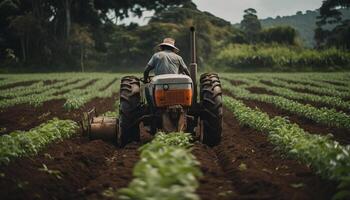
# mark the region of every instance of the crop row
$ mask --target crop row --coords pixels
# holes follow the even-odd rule
[[[312,120],[318,123],[324,124],[332,127],[345,128],[350,129],[350,116],[344,113],[336,111],[335,109],[321,108],[319,109],[307,104],[306,105],[287,99],[283,97],[270,95],[260,94],[252,94],[247,90],[243,88],[237,87],[233,87],[227,80],[222,80],[223,88],[227,90],[236,96],[236,97],[248,100],[254,100],[258,101],[272,104],[281,109],[289,112]]]
[[[123,200],[142,200],[146,199],[159,200],[173,200],[177,199],[188,200],[198,200],[199,198],[195,192],[199,184],[197,178],[203,175],[198,167],[199,163],[191,153],[190,150],[191,142],[190,144],[191,136],[192,135],[184,133],[172,133],[166,134],[162,133],[158,133],[150,143],[146,144],[140,148],[141,152],[140,159],[133,169],[134,178],[127,188],[120,189],[119,191],[115,192],[111,189],[104,192],[105,195],[112,197],[118,196],[118,199]]]
[[[78,125],[74,122],[70,120],[60,120],[55,118],[43,124],[28,131],[15,131],[9,134],[4,135],[0,136],[0,164],[5,164],[9,163],[12,159],[20,157],[28,156],[37,154],[41,150],[51,143],[65,139],[71,137],[77,131]]]
[[[308,91],[329,96],[333,96],[342,98],[346,98],[350,97],[350,92],[340,91],[330,88],[313,86],[299,83],[289,83],[284,81],[268,78],[261,78],[260,80],[265,82],[269,82],[274,85],[277,86],[289,88],[291,89],[308,90]]]
[[[39,74],[0,74],[0,79],[4,79],[0,81],[0,87],[7,86],[9,86],[15,83],[18,83],[32,81],[40,82],[45,81],[59,81],[69,79],[74,79],[78,77],[82,78],[86,78],[90,76],[90,74],[74,73],[57,73],[41,74],[37,73]],[[7,89],[12,89],[16,90],[27,87],[29,86],[16,86],[18,87],[9,88]],[[0,91],[4,91],[5,90],[0,90]]]
[[[110,97],[115,93],[119,92],[119,86],[120,88],[119,82],[116,81],[116,78],[107,78],[99,80],[90,86],[89,86],[84,89],[78,90],[72,90],[67,94],[64,95],[66,100],[64,107],[65,109],[70,110],[77,109],[81,107],[86,103],[94,98],[98,98],[96,97],[103,98]],[[106,88],[104,87],[109,86]]]
[[[349,110],[350,108],[350,102],[348,101],[343,100],[342,98],[330,96],[313,94],[301,92],[294,91],[294,90],[283,87],[276,86],[264,84],[259,81],[259,78],[256,78],[252,77],[248,78],[224,76],[225,80],[232,80],[239,81],[243,82],[243,84],[234,87],[240,87],[244,88],[253,87],[258,87],[266,89],[268,91],[276,93],[278,95],[291,99],[297,100],[301,100],[313,102],[320,103],[334,107],[341,108],[345,110]]]
[[[290,123],[287,119],[280,117],[269,118],[267,114],[260,111],[249,108],[241,102],[230,97],[224,96],[224,104],[235,116],[241,125],[249,126],[257,130],[268,134],[268,138],[271,143],[275,145],[278,150],[293,158],[298,160],[309,166],[317,173],[328,179],[339,181],[339,191],[334,198],[343,198],[350,197],[349,193],[345,192],[350,190],[350,145],[346,146],[341,146],[338,142],[331,140],[331,136],[323,136],[310,134],[299,127],[298,125]]]
[[[290,73],[272,73],[274,74],[268,73],[257,73],[255,74],[222,74],[221,77],[232,80],[241,80],[245,82],[265,80],[266,81],[270,81],[273,79],[281,81],[286,83],[289,82],[293,82],[298,85],[291,85],[294,87],[300,87],[300,83],[304,85],[302,89],[306,87],[311,90],[316,88],[314,87],[326,88],[325,92],[332,90],[338,90],[341,92],[350,92],[350,80],[345,80],[344,77],[346,75],[335,73],[320,74],[316,73],[300,73],[296,74]],[[342,85],[334,85],[329,82],[334,82]]]
[[[312,77],[305,77],[287,76],[283,76],[279,77],[274,77],[272,78],[284,81],[290,81],[297,82],[303,84],[307,84],[311,86],[321,87],[329,89],[337,90],[342,91],[346,91],[350,92],[350,85],[349,85],[346,83],[335,80],[329,77],[326,79],[316,79]],[[343,85],[336,85],[325,81],[330,81],[341,84]]]
[[[327,96],[323,95],[322,96],[314,94],[298,92],[292,90],[287,88],[275,86],[272,86],[257,82],[258,83],[253,83],[247,86],[243,86],[244,88],[251,87],[258,87],[266,89],[266,90],[277,94],[278,95],[285,97],[289,99],[297,100],[301,100],[319,103],[325,104],[330,106],[335,107],[341,108],[346,110],[350,110],[350,102],[344,100],[338,97]]]
[[[66,79],[68,80],[64,80],[51,85],[44,85],[44,81],[40,81],[29,86],[22,86],[11,88],[4,90],[1,91],[1,95],[0,96],[4,98],[17,98],[23,96],[39,94],[43,92],[55,89],[59,89],[66,85],[70,85],[71,83],[78,82],[78,79]]]
[[[57,88],[52,88],[50,89],[37,94],[30,94],[23,96],[19,96],[15,98],[11,99],[5,99],[0,102],[0,108],[4,108],[12,106],[19,104],[22,104],[27,103],[34,106],[38,106],[42,105],[43,102],[55,99],[60,99],[64,95],[59,95],[59,94],[73,89],[74,88],[80,87],[85,85],[86,84],[92,80],[86,79],[85,80],[81,80],[73,84],[65,85],[61,87]]]
[[[5,108],[16,105],[21,104],[27,103],[34,106],[40,106],[44,102],[56,99],[67,99],[63,107],[69,110],[79,108],[87,102],[94,98],[98,97],[103,98],[112,96],[112,94],[117,92],[119,87],[119,82],[115,81],[117,77],[113,76],[109,76],[103,77],[99,76],[100,79],[96,79],[92,77],[83,79],[70,79],[50,85],[41,87],[40,88],[41,84],[35,86],[39,87],[31,87],[31,89],[25,90],[20,90],[17,94],[15,93],[12,95],[17,97],[13,98],[3,99],[0,103],[0,108]],[[112,81],[114,83],[109,85]]]

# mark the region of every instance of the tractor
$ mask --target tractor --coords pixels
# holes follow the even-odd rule
[[[199,81],[199,100],[198,102],[196,50],[196,38],[194,26],[190,28],[191,54],[191,63],[189,67],[190,76],[182,74],[166,74],[151,77],[149,80],[144,80],[135,76],[126,76],[121,79],[119,97],[119,118],[101,117],[92,117],[94,110],[87,113],[88,123],[86,131],[90,139],[101,139],[110,141],[123,147],[127,144],[131,142],[140,140],[140,127],[152,134],[159,132],[185,132],[192,133],[194,137],[209,146],[215,146],[220,142],[221,138],[223,116],[222,99],[222,91],[219,76],[214,73],[205,73],[200,76]],[[145,87],[148,87],[149,95],[145,94]]]

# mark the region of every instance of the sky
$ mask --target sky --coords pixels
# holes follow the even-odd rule
[[[322,0],[193,0],[193,1],[201,11],[207,11],[232,23],[239,23],[242,19],[243,11],[248,8],[253,8],[257,10],[259,19],[263,19],[268,17],[285,16],[292,15],[299,11],[314,10],[320,7],[322,3]],[[145,12],[143,17],[140,19],[132,17],[123,21],[124,23],[128,23],[132,21],[141,24],[146,24],[148,20],[146,18],[152,16],[152,12]]]

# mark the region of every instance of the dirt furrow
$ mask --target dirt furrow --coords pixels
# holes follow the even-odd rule
[[[114,110],[114,105],[118,95],[113,93],[113,96],[109,98],[96,98],[92,100],[86,104],[81,108],[77,110],[71,111],[65,111],[63,107],[65,100],[61,99],[44,102],[42,106],[38,107],[34,107],[27,104],[22,104],[18,105],[8,108],[0,113],[0,128],[6,128],[6,130],[0,134],[6,134],[11,132],[15,130],[28,130],[43,123],[48,120],[54,118],[52,117],[57,117],[61,119],[70,119],[76,121],[81,120],[82,113],[87,111],[95,107],[98,113],[101,114],[110,110]]]
[[[213,149],[198,142],[194,146],[192,152],[193,154],[200,163],[200,168],[204,176],[200,180],[200,185],[197,190],[197,194],[199,195],[202,200],[214,200],[212,199],[218,200],[231,199],[235,193],[235,189],[233,188],[231,180],[227,178],[227,177],[220,165],[216,154]]]
[[[317,108],[320,108],[325,107],[331,109],[335,109],[339,112],[340,111],[350,115],[350,111],[349,110],[345,110],[342,108],[337,107],[327,104],[319,102],[314,102],[305,100],[301,100],[285,97],[283,96],[284,98],[293,100],[294,101],[304,104],[308,104],[313,106]],[[282,96],[270,91],[269,91],[264,88],[258,87],[248,87],[250,88],[245,88],[252,93],[259,94],[273,95],[278,96]]]
[[[130,182],[133,178],[132,172],[135,164],[139,159],[139,153],[138,149],[141,145],[138,143],[134,143],[128,145],[122,149],[118,149],[113,152],[107,159],[106,165],[101,167],[98,171],[98,176],[95,178],[90,180],[83,188],[79,189],[79,193],[78,199],[110,199],[102,194],[104,191],[110,188],[113,188],[113,190],[118,190],[122,188],[127,187]]]
[[[78,193],[77,191],[81,188],[91,179],[97,176],[97,169],[103,167],[106,163],[106,157],[113,153],[114,145],[109,145],[101,141],[90,141],[85,138],[74,138],[76,139],[66,140],[56,144],[52,144],[49,148],[35,157],[19,159],[13,162],[8,166],[0,169],[6,176],[0,180],[0,195],[5,199],[75,199]],[[48,170],[44,170],[44,164]]]
[[[143,144],[131,144],[124,148],[120,149],[113,145],[100,140],[90,141],[84,136],[80,135],[80,137],[69,139],[52,145],[38,155],[28,158],[21,158],[12,162],[7,166],[0,166],[0,171],[3,177],[0,178],[0,195],[6,199],[103,199],[102,192],[109,187],[118,188],[127,186],[132,178],[132,173],[133,165],[138,161],[138,153],[137,148]],[[117,95],[115,94],[112,98],[104,99],[95,99],[84,106],[84,109],[91,108],[95,106],[100,113],[114,109],[114,104]],[[63,118],[67,117],[77,121],[80,117],[80,111],[76,111],[65,114],[59,113],[57,117]],[[147,136],[142,135],[143,142],[148,141]],[[44,164],[48,168],[44,171]],[[49,108],[41,108],[46,111]],[[63,110],[60,106],[58,110]]]
[[[111,85],[116,84],[120,84],[115,82],[119,81],[118,80],[118,78],[115,78],[105,86],[103,88],[99,89],[99,91],[103,91],[110,87]]]
[[[309,119],[289,113],[289,112],[279,109],[272,104],[257,101],[249,100],[243,100],[244,103],[248,106],[253,109],[258,108],[262,111],[266,113],[271,117],[282,116],[280,117],[285,117],[290,121],[293,123],[297,124],[303,129],[312,134],[316,134],[325,135],[332,133],[334,136],[334,140],[335,140],[342,144],[350,144],[350,131],[346,129],[329,127],[328,126],[317,123]]]
[[[40,81],[36,80],[32,80],[34,81],[22,81],[22,82],[20,81],[15,83],[11,83],[3,86],[0,86],[0,90],[8,89],[10,88],[14,88],[20,86],[29,86]]]
[[[321,179],[317,176],[313,174],[309,168],[300,164],[296,161],[285,158],[273,150],[274,148],[268,141],[267,137],[264,133],[260,133],[247,127],[241,127],[232,114],[225,110],[224,113],[224,119],[223,136],[221,144],[214,148],[216,154],[221,167],[223,168],[225,176],[232,181],[233,195],[233,199],[330,199],[335,190],[335,184]]]

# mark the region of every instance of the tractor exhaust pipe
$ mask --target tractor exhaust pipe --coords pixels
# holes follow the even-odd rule
[[[197,81],[197,70],[196,53],[196,36],[195,29],[193,26],[190,28],[191,36],[191,55],[190,72],[190,76],[192,80],[194,89],[193,102],[191,103],[197,103]]]

